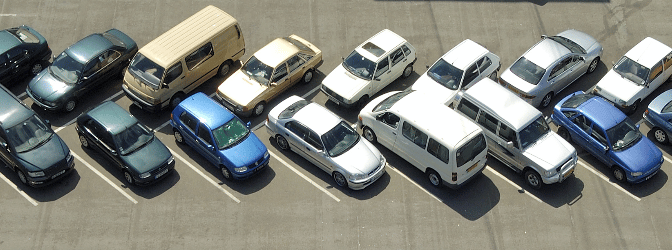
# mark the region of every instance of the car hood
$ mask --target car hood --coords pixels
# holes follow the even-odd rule
[[[231,147],[221,150],[220,151],[221,155],[234,167],[239,167],[252,165],[257,161],[263,158],[267,150],[266,146],[261,142],[255,134],[250,131],[250,134],[241,142]]]
[[[543,136],[534,144],[525,149],[523,153],[526,157],[530,159],[546,170],[550,170],[562,165],[564,163],[576,153],[576,149],[554,132],[551,131]]]
[[[139,173],[144,173],[152,170],[160,166],[167,161],[171,157],[171,153],[163,143],[159,139],[155,137],[152,141],[145,145],[141,148],[127,155],[122,155],[121,157],[124,162],[128,167],[133,169]]]
[[[442,85],[435,81],[426,74],[428,73],[424,73],[411,87],[412,90],[416,90],[423,91],[427,93],[432,93],[433,96],[436,96],[441,99],[444,103],[454,98],[458,91],[456,90],[452,90]]]
[[[70,92],[74,87],[74,85],[70,85],[63,82],[58,79],[51,74],[48,69],[45,69],[32,79],[29,84],[28,87],[32,93],[42,99],[49,101],[54,101],[60,98]]]
[[[361,137],[357,144],[342,154],[332,159],[339,167],[350,173],[361,173],[366,175],[377,168],[380,163],[380,152]]]
[[[340,63],[330,74],[326,76],[322,83],[322,84],[342,97],[347,99],[351,99],[363,88],[370,83],[370,80],[366,80],[358,77],[348,72]]]
[[[616,98],[624,101],[628,104],[632,104],[635,100],[631,100],[636,96],[636,94],[643,90],[644,86],[639,85],[623,77],[612,69],[600,80],[596,86],[600,88],[598,94],[606,99],[610,100],[612,102],[617,103]]]
[[[69,152],[69,148],[56,133],[49,140],[42,145],[29,151],[17,154],[18,159],[21,161],[28,171],[32,172],[46,169],[65,159]]]
[[[519,77],[515,74],[509,69],[507,69],[501,74],[500,78],[513,87],[525,93],[529,94],[539,85],[535,85],[528,82]],[[507,86],[505,87],[509,88],[511,87]]]
[[[218,87],[218,91],[238,104],[245,106],[247,105],[267,89],[267,88],[248,76],[240,70],[238,70]]]
[[[646,172],[657,165],[660,161],[662,157],[662,152],[645,136],[643,136],[637,143],[622,151],[614,151],[614,156],[623,164],[620,166],[632,172]]]

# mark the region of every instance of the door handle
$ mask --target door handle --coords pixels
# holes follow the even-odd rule
[[[396,133],[394,132],[391,133],[394,135],[396,135]]]
[[[312,151],[307,147],[306,147],[307,151]]]
[[[404,59],[403,62],[406,62],[407,60],[408,59]]]

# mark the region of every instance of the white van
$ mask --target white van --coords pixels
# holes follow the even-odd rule
[[[465,184],[485,168],[487,152],[487,143],[482,129],[473,122],[463,117],[441,103],[427,100],[427,92],[409,90],[401,92],[397,91],[384,94],[372,101],[360,111],[357,126],[358,131],[362,133],[364,138],[372,142],[378,142],[406,160],[417,168],[426,173],[432,185],[437,186],[445,185],[455,189]]]
[[[223,76],[227,75],[233,63],[239,60],[246,50],[243,35],[236,19],[215,6],[208,6],[203,9],[158,37],[140,49],[133,59],[125,72],[122,88],[126,95],[132,100],[134,104],[145,110],[152,111],[158,111],[170,107],[175,107],[194,89],[215,75]]]
[[[455,98],[456,106],[455,110],[481,126],[487,136],[490,154],[506,165],[518,172],[524,174],[525,180],[532,188],[539,189],[544,184],[559,183],[563,181],[573,173],[577,160],[577,153],[573,146],[551,130],[541,112],[510,91],[489,78],[484,78],[467,90],[459,93]]]

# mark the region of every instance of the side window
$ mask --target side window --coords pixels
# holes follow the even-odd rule
[[[473,104],[465,99],[462,99],[457,108],[459,111],[466,115],[470,118],[475,121],[477,115],[480,109]]]
[[[95,58],[86,65],[83,70],[82,76],[86,77],[91,75],[97,71],[98,69],[98,60],[99,59]]]
[[[298,68],[306,62],[304,59],[302,59],[298,54],[288,60],[287,64],[289,65],[289,72],[293,72],[294,70]]]
[[[8,53],[7,53],[0,55],[0,65],[4,66],[8,61]]]
[[[164,78],[164,82],[165,84],[169,84],[170,83],[181,75],[183,71],[181,62],[177,62],[177,63],[169,68]]]
[[[241,36],[241,32],[239,27],[238,26],[238,25],[233,26],[235,27],[238,37],[239,40]]]
[[[664,69],[666,70],[670,68],[671,65],[672,67],[672,52],[671,52],[666,56],[665,56],[663,60],[664,62]]]
[[[100,68],[106,67],[108,65],[113,62],[121,56],[121,53],[117,51],[113,50],[109,50],[99,57],[100,63]]]
[[[599,142],[604,146],[608,145],[606,138],[603,132],[600,128],[595,127],[594,126],[592,131],[591,136]]]
[[[517,136],[516,135],[515,131],[510,128],[504,124],[500,122],[500,127],[498,133],[498,135],[502,138],[507,142],[512,142],[514,146],[514,147],[518,148]]]
[[[482,111],[481,110],[481,114],[478,119],[478,123],[488,130],[493,133],[496,133],[498,122],[494,117]]]
[[[428,138],[428,136],[411,125],[406,122],[404,122],[402,128],[402,134],[408,139],[413,142],[417,145],[424,149],[426,146]]]
[[[212,45],[210,42],[193,52],[185,58],[185,62],[188,69],[188,70],[192,70],[198,65],[209,58],[214,54]]]
[[[179,117],[180,121],[184,124],[185,124],[194,134],[198,125],[198,121],[191,115],[186,112],[183,112]]]
[[[400,48],[390,54],[390,58],[392,62],[392,66],[396,65],[399,62],[404,58],[404,54],[401,48]]]
[[[273,76],[273,78],[271,82],[279,82],[283,78],[287,76],[287,67],[285,63],[282,63],[281,65],[277,67]]]
[[[571,61],[571,57],[565,59],[555,66],[551,71],[549,77],[549,79],[555,78],[557,76],[561,74],[566,70],[565,66]]]
[[[472,82],[479,74],[477,66],[477,64],[472,64],[465,72],[465,74],[463,82],[463,86],[465,86]]]
[[[212,140],[210,134],[209,129],[202,124],[199,124],[198,135],[198,136],[201,140],[209,145],[212,145]]]
[[[298,54],[300,58],[301,58],[305,61],[308,61],[314,57],[311,55],[302,54]]]
[[[7,56],[11,62],[17,61],[21,59],[25,52],[24,50],[17,48],[16,48],[7,52]]]
[[[404,53],[406,56],[410,55],[411,51],[410,50],[406,45],[402,45],[402,47],[401,47],[404,52]]]
[[[654,65],[651,70],[648,80],[649,82],[653,80],[659,76],[663,71],[663,65],[662,61],[660,61]]]
[[[576,125],[587,133],[589,132],[591,125],[590,121],[585,118],[585,116],[581,115],[572,120]]]
[[[94,136],[98,138],[102,143],[106,145],[113,150],[114,146],[114,145],[110,136],[108,132],[100,125],[93,120],[89,120],[86,124],[86,125]]]
[[[447,148],[436,141],[430,137],[428,145],[427,150],[430,154],[434,156],[443,162],[447,164],[449,163],[449,151]]]
[[[562,114],[568,118],[570,118],[577,114],[577,112],[573,111],[562,111]]]
[[[389,62],[387,57],[386,57],[378,63],[375,75],[375,77],[378,77],[389,70]]]
[[[306,142],[314,147],[319,150],[322,150],[323,148],[322,143],[318,135],[315,133],[309,130],[306,130],[306,131],[308,135],[305,140],[306,140]]]
[[[492,65],[492,60],[486,55],[477,62],[479,69],[480,72],[482,72],[486,70],[486,69]]]
[[[297,135],[298,138],[304,139],[305,133],[306,133],[304,129],[301,125],[293,121],[291,122],[286,123],[285,127],[292,132]]]
[[[388,112],[387,112],[383,114],[382,114],[377,117],[377,121],[378,120],[387,125],[391,127],[396,129],[400,120],[400,118],[396,115],[392,113]]]

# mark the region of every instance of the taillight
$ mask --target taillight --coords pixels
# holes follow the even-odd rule
[[[457,174],[458,173],[454,172],[452,174],[452,181],[457,181]]]

